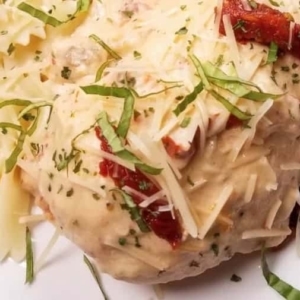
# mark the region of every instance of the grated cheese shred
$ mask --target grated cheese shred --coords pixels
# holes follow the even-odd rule
[[[277,214],[282,204],[282,201],[279,199],[278,198],[272,206],[266,219],[265,226],[267,229],[271,229],[272,227]]]
[[[242,239],[247,239],[264,238],[279,237],[283,236],[287,236],[291,234],[291,230],[290,229],[286,230],[274,229],[266,229],[260,228],[262,229],[255,229],[244,231],[242,234]]]
[[[204,224],[199,228],[199,232],[198,237],[202,240],[206,235],[213,224],[216,220],[221,211],[226,203],[229,199],[233,191],[233,186],[228,184],[224,187],[220,193],[220,195],[216,201],[215,205],[211,212],[208,216],[204,222]]]
[[[39,214],[35,215],[23,216],[19,218],[19,223],[22,224],[38,223],[39,222],[46,221],[46,215],[44,214]]]
[[[249,203],[252,199],[253,195],[255,191],[255,188],[257,180],[257,174],[251,174],[249,177],[247,186],[244,197],[244,201],[247,203]]]
[[[35,273],[37,273],[43,266],[46,260],[53,248],[57,242],[61,234],[61,230],[60,229],[56,229],[48,243],[41,254],[36,261],[35,266]]]

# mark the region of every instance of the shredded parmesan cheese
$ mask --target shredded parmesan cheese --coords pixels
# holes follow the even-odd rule
[[[266,191],[270,192],[271,191],[273,190],[276,191],[278,187],[278,183],[270,183],[266,185]]]
[[[47,220],[46,219],[46,218],[45,214],[38,214],[40,215],[35,215],[23,216],[19,218],[19,223],[22,224],[37,223],[43,221]]]
[[[234,63],[235,66],[239,77],[242,77],[243,70],[241,64],[240,55],[237,42],[235,36],[232,26],[230,18],[228,15],[223,15],[223,22],[226,35],[228,39],[228,44],[230,48],[230,52],[231,58]]]
[[[174,173],[177,179],[180,180],[182,177],[182,175],[176,165],[171,158],[167,153],[165,149],[161,143],[159,146],[161,153],[161,155],[163,155],[165,160],[166,160],[169,165]]]
[[[248,1],[247,0],[243,0],[241,1],[243,6],[244,10],[249,11],[253,10],[252,9],[251,6],[250,6]]]
[[[174,208],[171,207],[173,206],[167,205],[163,206],[160,206],[158,209],[159,212],[165,212],[170,211]]]
[[[247,203],[251,201],[254,193],[255,192],[255,188],[257,179],[257,174],[251,174],[249,177],[247,186],[244,197],[244,201]]]
[[[232,161],[235,161],[238,156],[238,155],[246,143],[247,141],[248,146],[250,146],[256,132],[256,127],[258,123],[265,115],[272,106],[274,101],[272,99],[268,99],[261,105],[256,113],[251,119],[248,124],[250,128],[248,128],[244,129],[240,136],[239,140],[237,142],[234,146],[232,152]]]
[[[97,150],[100,156],[102,156],[102,158],[109,160],[124,167],[129,169],[133,171],[135,171],[135,167],[134,164],[133,164],[118,157],[117,156],[107,152],[101,150]]]
[[[58,240],[60,236],[61,232],[59,229],[56,229],[53,235],[45,248],[38,259],[37,260],[35,264],[35,272],[37,273],[42,267],[50,253],[54,246]]]
[[[78,150],[82,150],[85,153],[87,153],[91,155],[95,155],[100,158],[109,160],[124,167],[129,169],[133,171],[135,171],[135,167],[134,164],[124,160],[120,158],[113,154],[103,151],[100,149],[93,147],[90,145],[88,145],[86,141],[82,140],[80,141],[78,141],[75,146]]]
[[[221,211],[224,206],[228,200],[233,191],[233,186],[231,185],[226,185],[221,192],[219,197],[216,201],[215,205],[212,211],[204,222],[204,224],[199,228],[199,232],[198,237],[201,239],[203,239],[217,218]]]
[[[290,22],[289,34],[288,45],[288,50],[291,50],[292,46],[293,33],[295,25],[295,22]]]
[[[216,11],[215,22],[214,32],[216,37],[219,37],[219,32],[220,26],[222,15],[223,4],[223,0],[218,0]]]
[[[157,200],[164,197],[165,196],[165,192],[166,191],[162,190],[149,197],[147,197],[138,205],[143,208],[144,208],[148,206]]]
[[[280,167],[281,170],[300,170],[300,163],[294,162],[289,163],[281,164]]]
[[[145,200],[149,198],[144,194],[128,186],[125,186],[121,189],[124,190],[126,193],[134,195],[138,197],[143,200]]]
[[[257,112],[251,119],[248,124],[250,128],[251,129],[246,129],[249,134],[248,137],[248,142],[251,143],[254,137],[256,131],[256,127],[259,121],[262,119],[272,106],[274,102],[274,100],[270,99],[268,99],[260,106]]]
[[[207,181],[206,179],[201,178],[200,180],[194,181],[193,180],[193,185],[191,186],[192,185],[188,185],[187,190],[188,193],[191,193],[201,188]]]
[[[267,229],[271,229],[273,225],[275,218],[282,204],[282,201],[279,199],[277,199],[271,208],[266,220],[265,226]]]
[[[272,229],[254,229],[252,230],[248,230],[243,232],[242,235],[242,239],[246,239],[263,238],[269,238],[273,237],[286,236],[291,234],[291,230],[290,229],[286,230]]]

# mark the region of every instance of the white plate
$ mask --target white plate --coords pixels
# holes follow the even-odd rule
[[[24,285],[25,273],[25,264],[18,265],[11,261],[7,261],[0,265],[0,300],[98,300],[103,299],[97,286],[82,258],[82,252],[75,247],[65,238],[61,237],[49,256],[46,264],[39,273],[34,283],[30,286]],[[200,276],[163,286],[163,290],[165,294],[164,300],[219,300],[250,300],[257,299],[278,300],[283,299],[268,286],[263,277],[260,268],[260,260],[259,253],[246,256],[239,256]],[[269,264],[271,269],[285,280],[296,287],[300,288],[300,260],[296,254],[294,243],[291,243],[279,251],[268,255]],[[155,300],[156,297],[152,287],[134,285],[114,280],[108,276],[102,275],[103,284],[111,300]],[[53,230],[50,224],[40,226],[36,231],[34,243],[37,256],[50,238]],[[231,274],[236,274],[242,277],[242,281],[237,283],[230,281]]]

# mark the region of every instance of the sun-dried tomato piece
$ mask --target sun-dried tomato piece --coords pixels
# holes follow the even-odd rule
[[[289,52],[299,59],[300,57],[300,24],[295,23],[291,33],[290,32],[291,25],[293,21],[293,17],[287,13],[283,13],[266,5],[253,2],[256,5],[252,5],[252,10],[246,10],[240,0],[225,0],[223,4],[222,15],[229,15],[237,41],[242,42],[254,41],[265,45],[269,45],[272,42],[276,43],[281,52]],[[220,33],[225,34],[224,24],[221,21],[220,28]]]

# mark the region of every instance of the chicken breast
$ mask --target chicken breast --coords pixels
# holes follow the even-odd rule
[[[260,142],[241,152],[236,161],[232,160],[232,148],[241,141],[242,128],[238,127],[227,130],[208,140],[203,155],[198,151],[188,168],[184,170],[181,183],[189,198],[197,224],[203,230],[198,233],[200,238],[193,238],[185,234],[181,243],[175,249],[166,241],[160,238],[154,232],[142,233],[130,218],[128,212],[123,210],[114,200],[95,199],[88,188],[70,182],[71,180],[57,174],[50,180],[48,172],[39,171],[39,191],[35,192],[44,198],[55,218],[55,224],[61,228],[64,234],[91,256],[95,258],[101,270],[119,279],[141,283],[161,283],[197,275],[225,260],[229,259],[236,253],[247,253],[261,249],[264,240],[268,247],[278,246],[291,232],[288,225],[290,214],[299,196],[298,189],[298,170],[294,170],[294,163],[299,164],[299,122],[295,122],[285,115],[281,105],[275,105],[268,115],[268,122],[259,126],[255,139]],[[36,180],[30,180],[29,174],[24,173],[24,184],[33,191],[36,187]]]
[[[281,12],[270,7],[269,1],[261,1],[254,6],[244,7],[243,1],[234,0],[218,1],[203,1],[183,0],[179,4],[169,0],[156,1],[128,0],[104,1],[87,3],[88,9],[59,27],[47,28],[45,41],[40,41],[43,52],[36,61],[38,68],[21,64],[17,51],[15,60],[3,59],[8,83],[18,71],[29,70],[27,76],[20,75],[19,89],[14,89],[14,84],[5,84],[6,104],[14,106],[8,121],[14,124],[5,135],[17,143],[16,154],[6,160],[6,168],[21,168],[22,187],[31,194],[51,222],[88,255],[95,259],[101,271],[119,279],[137,283],[163,283],[197,275],[229,259],[236,253],[249,253],[260,249],[264,243],[269,247],[278,246],[290,233],[289,218],[298,198],[300,161],[299,58],[295,49],[299,46],[294,37],[299,30],[300,14],[288,1],[282,1]],[[32,62],[35,45],[29,45],[22,59]],[[24,78],[31,79],[41,92],[36,96],[28,87]],[[276,43],[270,44],[266,32],[276,32]],[[264,31],[260,39],[252,35],[255,29]],[[20,136],[11,133],[17,122]],[[7,95],[13,95],[15,99],[30,99],[26,102],[14,101]],[[283,32],[278,31],[277,24],[280,20]],[[277,22],[264,22],[268,18]]]

